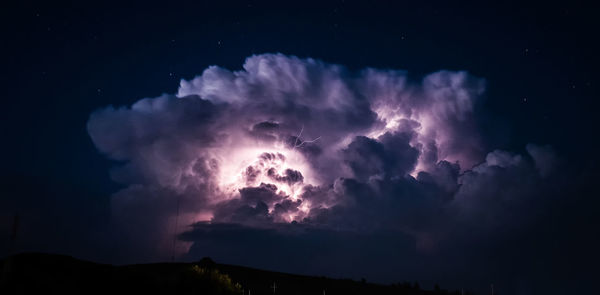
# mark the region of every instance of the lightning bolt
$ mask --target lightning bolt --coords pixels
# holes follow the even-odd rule
[[[296,137],[294,145],[292,150],[293,150],[298,147],[300,147],[306,143],[313,143],[317,141],[322,137],[320,136],[312,140],[302,141],[302,139],[299,145],[298,142],[303,132],[304,128],[304,126],[302,126],[302,127],[297,137]]]

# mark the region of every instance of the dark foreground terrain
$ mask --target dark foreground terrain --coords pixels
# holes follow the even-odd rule
[[[163,263],[117,266],[88,262],[66,256],[34,253],[17,254],[0,262],[0,294],[98,294],[125,293],[140,294],[145,293],[160,294],[308,294],[322,295],[345,294],[461,294],[457,292],[449,292],[442,290],[426,291],[408,283],[388,286],[350,280],[304,276],[258,270],[250,268],[215,263],[206,258],[196,263]],[[274,293],[273,286],[274,282],[276,287]]]

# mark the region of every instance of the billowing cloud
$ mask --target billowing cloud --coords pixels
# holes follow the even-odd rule
[[[372,69],[352,72],[342,66],[279,54],[250,56],[238,72],[212,65],[192,80],[182,80],[177,94],[143,99],[128,107],[109,107],[93,112],[88,123],[88,131],[97,149],[120,164],[111,173],[114,180],[127,186],[112,197],[114,218],[146,248],[153,248],[157,256],[168,251],[173,235],[178,234],[190,255],[212,254],[231,259],[239,252],[240,242],[257,251],[278,255],[302,246],[315,250],[298,253],[302,259],[343,259],[338,255],[326,255],[356,238],[394,237],[384,250],[404,249],[409,253],[435,253],[469,240],[469,234],[487,235],[491,232],[516,230],[537,217],[530,210],[541,196],[543,180],[551,176],[558,161],[551,147],[530,144],[522,155],[500,150],[484,152],[483,138],[477,131],[475,111],[486,82],[465,72],[441,71],[427,75],[420,82],[409,79],[406,72]],[[295,245],[278,254],[261,249],[258,242],[267,239],[286,245]],[[347,255],[377,246],[361,241]],[[181,226],[176,230],[172,227],[176,215]]]

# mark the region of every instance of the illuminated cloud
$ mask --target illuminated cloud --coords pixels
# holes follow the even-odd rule
[[[530,157],[495,151],[486,155],[477,130],[474,112],[485,85],[483,80],[462,72],[440,71],[426,76],[419,82],[410,81],[405,72],[373,69],[352,72],[339,65],[278,54],[250,56],[238,72],[212,66],[192,80],[182,80],[177,94],[143,99],[128,107],[110,107],[93,112],[88,123],[88,132],[100,152],[121,163],[111,171],[113,179],[128,186],[112,196],[114,219],[124,224],[123,229],[157,253],[167,252],[175,231],[172,226],[177,211],[181,226],[176,233],[187,232],[187,247],[194,247],[193,231],[219,230],[219,224],[236,224],[245,228],[281,232],[290,223],[317,229],[350,232],[384,231],[410,236],[420,251],[430,251],[466,220],[481,218],[479,210],[497,202],[527,202],[527,195],[516,201],[492,190],[517,186],[524,191],[536,184],[532,179],[551,174],[554,156],[549,147],[527,146]],[[524,183],[514,175],[525,176],[532,183]],[[519,172],[506,175],[505,170]],[[511,222],[499,218],[496,222]]]

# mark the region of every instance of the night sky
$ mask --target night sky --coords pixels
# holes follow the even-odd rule
[[[376,1],[368,4],[343,0],[298,5],[252,1],[151,4],[146,2],[110,4],[30,2],[2,9],[3,54],[2,175],[0,203],[0,256],[25,251],[59,253],[100,262],[121,264],[166,261],[195,261],[207,255],[220,262],[293,273],[359,279],[383,283],[418,281],[425,287],[464,288],[484,293],[492,282],[500,294],[561,294],[592,289],[596,277],[600,244],[597,178],[598,74],[597,14],[591,5],[576,2],[491,5],[483,2]],[[12,238],[15,215],[18,219],[17,236]]]

